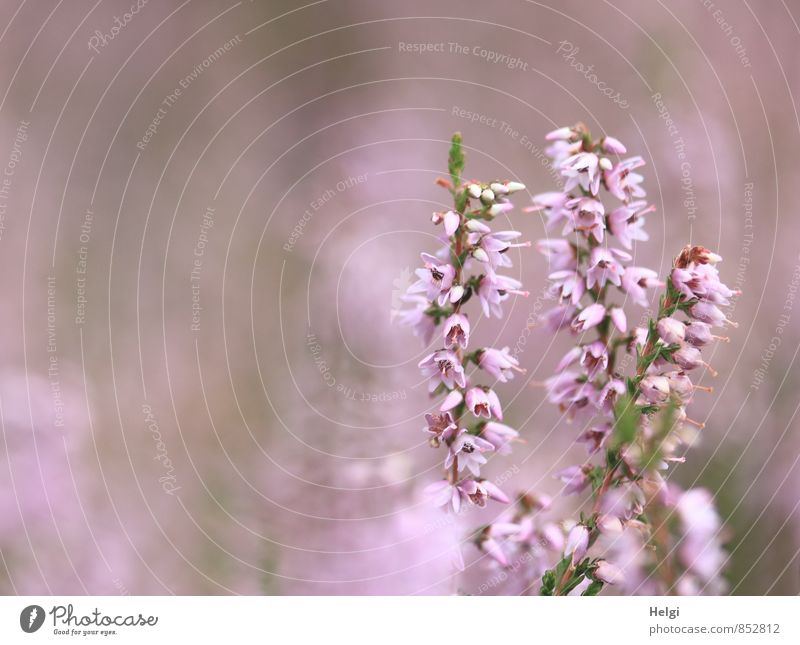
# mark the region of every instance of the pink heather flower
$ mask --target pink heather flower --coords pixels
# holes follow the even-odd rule
[[[606,414],[613,414],[615,404],[619,396],[625,394],[626,390],[625,384],[621,379],[615,378],[611,378],[597,394],[595,404],[597,408]]]
[[[548,229],[552,229],[562,220],[569,221],[571,214],[571,209],[566,207],[566,203],[571,199],[568,194],[561,192],[546,192],[534,196],[532,200],[534,204],[530,211],[544,210],[547,221],[546,225]]]
[[[444,339],[446,348],[452,348],[457,346],[462,348],[466,348],[468,343],[470,331],[470,325],[466,316],[458,313],[453,313],[446,321],[444,325]]]
[[[659,320],[657,324],[657,331],[660,338],[667,344],[679,344],[683,342],[686,328],[685,324],[671,317],[666,317]]]
[[[619,332],[624,334],[627,330],[627,319],[623,308],[615,307],[611,308],[609,313],[613,323],[619,331]]]
[[[480,539],[478,543],[479,548],[505,568],[508,566],[508,560],[500,544],[492,537],[485,533]]]
[[[545,327],[549,332],[554,333],[563,328],[570,326],[577,309],[574,305],[568,304],[561,304],[549,310],[540,316],[539,320],[543,323]]]
[[[465,399],[467,407],[476,417],[496,418],[502,421],[502,411],[499,399],[494,391],[490,389],[487,391],[480,387],[473,387],[467,391]]]
[[[524,373],[523,369],[519,368],[519,361],[511,355],[508,346],[499,350],[492,348],[485,348],[479,353],[478,363],[480,367],[499,381],[504,383],[514,378],[514,372]]]
[[[441,382],[449,389],[453,389],[457,385],[462,388],[466,387],[466,381],[464,371],[460,361],[455,353],[447,350],[440,350],[425,357],[418,365],[424,376],[430,379],[429,384],[429,391],[433,392]]]
[[[425,345],[430,343],[436,326],[433,318],[425,313],[430,305],[430,303],[423,295],[405,295],[400,298],[403,302],[415,304],[413,309],[402,309],[397,314],[399,322],[402,325],[411,327],[415,336],[420,337]]]
[[[642,512],[645,501],[645,497],[640,487],[636,484],[628,483],[607,491],[600,500],[600,510],[602,515],[611,517],[615,517],[626,521],[638,515]]]
[[[621,283],[621,277],[624,270],[618,259],[625,261],[631,261],[631,255],[615,249],[611,249],[597,246],[593,249],[590,257],[589,268],[586,275],[586,286],[590,289],[596,285],[602,289],[608,281],[619,287]]]
[[[596,199],[588,197],[583,197],[571,200],[567,204],[568,208],[572,208],[571,215],[562,233],[565,235],[577,231],[584,233],[587,239],[591,233],[598,243],[602,243],[604,238],[604,232],[606,227],[605,220],[605,211],[602,203]]]
[[[647,306],[648,302],[646,289],[662,286],[662,283],[658,280],[658,276],[656,272],[646,268],[640,267],[627,267],[622,278],[622,287],[631,297],[634,302],[642,306]]]
[[[685,341],[697,347],[701,347],[707,345],[714,337],[711,332],[711,326],[703,322],[695,321],[685,326]]]
[[[450,442],[458,434],[458,429],[451,414],[448,412],[442,414],[430,413],[425,415],[427,426],[424,430],[432,435],[432,439],[439,441]]]
[[[574,128],[565,126],[566,127],[561,127],[550,132],[545,135],[545,140],[550,141],[556,141],[560,140],[565,141],[572,141],[579,137],[579,135]]]
[[[409,293],[425,292],[428,300],[432,301],[438,298],[439,305],[444,305],[449,298],[453,302],[458,300],[463,291],[454,290],[451,294],[456,271],[451,264],[441,264],[437,258],[427,253],[422,253],[421,256],[426,268],[418,269],[414,272],[420,279],[409,288]],[[454,294],[458,294],[458,298],[453,298]]]
[[[556,473],[555,477],[563,482],[565,485],[563,493],[567,495],[581,492],[588,485],[589,480],[586,474],[580,466],[570,466]]]
[[[517,231],[501,231],[493,233],[471,233],[468,239],[469,243],[475,247],[471,253],[476,259],[487,264],[493,269],[501,267],[510,267],[512,263],[507,254],[508,249],[523,246],[530,246],[530,243],[511,244],[511,242],[519,237],[521,233]]]
[[[663,375],[668,378],[669,384],[670,392],[676,395],[679,399],[685,403],[689,401],[692,397],[695,389],[689,377],[682,372],[670,372]]]
[[[668,399],[670,391],[669,381],[666,377],[659,375],[647,375],[641,381],[639,385],[639,389],[644,398],[650,403],[656,404],[665,402]]]
[[[457,457],[458,459],[458,470],[461,471],[466,467],[477,477],[480,473],[480,466],[486,463],[486,458],[481,453],[494,450],[493,445],[487,441],[479,437],[465,433],[461,433],[449,447],[448,454],[445,461],[445,468],[450,468]]]
[[[599,560],[594,573],[595,578],[607,584],[618,584],[624,581],[624,578],[622,570],[613,564],[605,560]]]
[[[583,348],[582,355],[580,361],[581,366],[585,368],[590,379],[593,379],[600,371],[605,370],[608,365],[608,354],[606,345],[602,342],[598,340],[591,343]]]
[[[581,391],[584,384],[581,379],[581,375],[572,371],[564,371],[556,374],[545,380],[545,387],[548,393],[548,400],[552,403],[559,405],[575,399]]]
[[[592,453],[599,451],[609,436],[612,426],[609,421],[597,426],[590,426],[579,435],[577,441],[587,444],[589,452]]]
[[[577,524],[570,531],[567,537],[564,552],[565,555],[571,555],[573,563],[581,560],[588,550],[589,538],[589,532],[585,525]]]
[[[489,480],[480,478],[474,480],[475,488],[474,492],[470,494],[470,498],[473,503],[481,507],[485,506],[487,498],[505,504],[510,503],[510,499],[499,487]]]
[[[672,360],[684,370],[689,371],[705,365],[712,373],[715,373],[702,358],[702,354],[697,348],[690,345],[684,345],[672,354]]]
[[[451,505],[454,512],[458,513],[462,506],[462,504],[470,501],[469,492],[475,490],[474,483],[470,480],[466,480],[454,485],[449,480],[440,480],[427,486],[424,491],[432,500],[435,506],[440,506]]]
[[[511,453],[510,443],[518,438],[519,434],[516,430],[504,424],[493,421],[488,421],[481,430],[481,437],[490,442],[498,455],[507,455]]]
[[[463,395],[460,390],[453,390],[448,393],[440,407],[440,412],[445,412],[451,410],[461,403],[463,399]]]
[[[738,325],[727,319],[723,313],[716,305],[706,302],[700,301],[691,306],[688,311],[689,315],[699,321],[715,326],[721,326],[727,323],[734,327]]]
[[[568,192],[579,186],[585,191],[595,195],[598,193],[600,183],[601,173],[599,167],[599,160],[596,154],[587,152],[580,152],[564,160],[561,164],[561,173],[566,179],[564,187],[564,192]]]
[[[444,214],[443,219],[445,232],[448,237],[453,236],[457,230],[460,224],[460,215],[454,211],[450,210]]]
[[[558,372],[563,372],[568,367],[580,359],[583,353],[583,347],[577,346],[567,352],[557,365],[555,371]]]
[[[498,318],[502,317],[502,310],[501,303],[509,298],[509,294],[513,294],[525,296],[529,295],[527,291],[520,290],[521,286],[521,282],[509,277],[490,273],[485,275],[481,278],[476,291],[480,301],[484,313],[489,319],[493,315]]]
[[[654,207],[645,208],[647,202],[641,201],[637,201],[627,205],[623,205],[613,210],[608,216],[608,226],[613,235],[618,238],[620,242],[626,249],[631,249],[634,241],[648,241],[649,235],[643,230],[644,222],[643,215],[654,210]]]
[[[585,331],[599,324],[605,318],[606,310],[602,304],[594,303],[583,309],[573,321],[571,326],[573,330],[580,333]]]
[[[604,171],[604,179],[609,192],[615,197],[621,201],[628,203],[635,198],[643,198],[646,194],[640,185],[643,180],[643,176],[632,171],[646,164],[640,156],[636,156],[619,162],[609,170]]]
[[[536,242],[536,249],[548,259],[550,269],[555,272],[563,270],[574,270],[576,266],[576,260],[575,249],[571,243],[567,240],[558,238],[559,239],[544,239]]]
[[[614,154],[626,154],[627,152],[625,147],[618,139],[609,136],[605,136],[602,140],[601,146],[603,150],[609,153]]]
[[[560,300],[568,301],[577,305],[585,291],[584,278],[574,271],[566,270],[552,273],[547,277],[554,282],[550,288],[550,293]]]

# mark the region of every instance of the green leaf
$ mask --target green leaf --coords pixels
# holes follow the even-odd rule
[[[622,446],[630,443],[635,439],[641,412],[641,411],[635,404],[634,398],[629,395],[620,397],[615,407],[615,423],[611,438],[610,447],[613,450],[617,450]]]
[[[457,191],[461,184],[461,178],[465,163],[465,159],[462,148],[462,138],[461,133],[457,132],[452,135],[448,166],[450,175],[454,189]]]
[[[595,580],[589,585],[582,595],[585,596],[594,596],[598,595],[603,588],[603,583],[599,581]]]

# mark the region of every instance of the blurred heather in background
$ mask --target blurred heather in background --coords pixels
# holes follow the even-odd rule
[[[720,372],[713,395],[697,397],[693,413],[707,424],[689,462],[674,471],[681,484],[711,489],[728,528],[730,590],[740,594],[800,592],[800,434],[797,353],[800,346],[800,248],[792,189],[800,182],[797,54],[800,8],[796,2],[742,3],[627,1],[605,2],[451,1],[390,3],[332,0],[309,3],[115,0],[104,2],[10,1],[0,7],[0,263],[4,280],[0,380],[0,589],[4,593],[266,593],[270,594],[499,593],[504,577],[473,549],[465,548],[467,571],[456,578],[446,555],[459,534],[454,524],[425,501],[420,491],[438,477],[436,455],[426,448],[421,416],[431,406],[416,364],[428,351],[395,319],[422,249],[433,245],[430,211],[448,208],[433,181],[444,173],[449,136],[457,129],[464,134],[468,176],[523,180],[531,194],[553,188],[541,137],[555,127],[583,120],[596,133],[611,132],[646,157],[648,195],[658,210],[647,217],[651,239],[636,248],[662,276],[687,241],[719,250],[724,281],[744,292],[729,315],[740,323],[730,345],[718,344],[708,361]],[[535,383],[549,376],[570,342],[529,326],[545,309],[546,265],[534,251],[515,249],[515,270],[532,294],[514,304],[499,326],[472,322],[476,342],[510,346],[528,374],[502,387],[506,418],[528,442],[485,470],[506,490],[558,491],[553,474],[583,453]],[[513,224],[528,240],[545,237],[542,217],[516,211]]]

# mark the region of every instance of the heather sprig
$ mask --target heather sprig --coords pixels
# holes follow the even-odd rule
[[[518,281],[499,272],[512,266],[509,249],[530,246],[530,242],[519,242],[520,233],[512,230],[494,231],[492,225],[497,217],[511,210],[510,195],[525,188],[523,184],[512,181],[477,182],[463,180],[465,158],[460,134],[452,137],[448,163],[449,179],[440,179],[437,183],[451,192],[453,208],[445,212],[434,212],[432,222],[442,228],[442,247],[433,254],[421,253],[422,267],[416,270],[417,280],[409,289],[404,301],[414,306],[402,313],[400,318],[428,343],[438,331],[441,336],[440,348],[426,356],[418,365],[428,382],[430,395],[440,398],[437,410],[426,415],[426,430],[431,447],[444,450],[444,478],[426,488],[437,505],[449,507],[457,513],[466,505],[484,506],[489,499],[508,504],[509,499],[499,487],[480,476],[488,453],[508,454],[511,442],[518,437],[517,431],[503,423],[504,415],[499,397],[493,388],[496,382],[504,383],[523,371],[507,348],[470,348],[472,326],[465,306],[475,295],[486,318],[502,316],[504,304],[511,296],[528,296]],[[471,363],[478,368],[473,374],[485,374],[481,383],[467,372]],[[480,541],[490,551],[492,543],[487,538]]]
[[[541,240],[536,246],[550,262],[550,292],[557,304],[541,320],[550,331],[569,330],[577,342],[556,367],[556,375],[545,381],[548,399],[559,407],[568,420],[580,420],[584,428],[575,439],[587,445],[588,460],[557,472],[566,495],[590,491],[590,510],[560,524],[562,547],[557,555],[543,547],[559,543],[554,537],[536,542],[536,568],[549,558],[551,563],[530,587],[543,595],[596,594],[608,583],[632,593],[718,593],[724,586],[721,571],[720,521],[707,492],[700,490],[681,491],[661,474],[673,463],[683,461],[683,454],[703,424],[689,419],[685,409],[697,390],[711,390],[694,384],[688,373],[701,368],[716,374],[703,358],[699,348],[721,337],[712,334],[712,326],[733,325],[721,311],[734,293],[721,282],[715,265],[722,258],[700,246],[687,246],[676,259],[666,282],[660,281],[656,272],[646,267],[631,265],[634,242],[648,240],[643,217],[654,209],[646,203],[642,175],[635,172],[645,164],[640,156],[624,158],[626,147],[612,136],[595,140],[583,124],[550,132],[548,152],[565,179],[563,191],[535,195],[533,211],[543,211],[549,229],[559,229],[563,237]],[[516,517],[485,528],[484,534],[491,537],[494,558],[502,563],[521,546],[530,523]],[[644,328],[629,329],[623,306],[629,302],[648,307],[651,289],[664,288],[656,314]],[[630,374],[625,374],[618,357],[628,352],[636,365]]]

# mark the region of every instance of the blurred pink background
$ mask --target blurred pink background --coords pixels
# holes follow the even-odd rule
[[[201,1],[9,2],[0,6],[0,173],[0,266],[3,275],[0,476],[0,590],[6,594],[384,594],[477,592],[496,571],[466,546],[467,572],[455,577],[446,552],[460,531],[494,515],[492,509],[456,524],[430,507],[420,491],[438,477],[437,454],[426,447],[421,418],[430,405],[416,366],[426,349],[394,320],[400,294],[412,279],[420,251],[436,247],[429,215],[448,197],[433,181],[445,171],[448,138],[457,129],[465,135],[468,177],[520,179],[531,193],[554,189],[540,150],[545,132],[578,121],[615,136],[647,160],[645,186],[658,211],[647,219],[651,241],[638,244],[636,262],[664,272],[687,241],[720,250],[724,281],[744,291],[730,316],[741,324],[712,354],[715,393],[697,398],[692,415],[706,423],[700,442],[674,476],[683,484],[710,488],[730,531],[728,576],[732,594],[797,594],[800,590],[799,308],[795,293],[800,267],[794,188],[799,184],[799,3],[619,2],[383,2],[323,0],[314,3]],[[558,491],[551,474],[583,451],[535,383],[549,376],[570,341],[527,326],[545,308],[546,264],[533,250],[517,249],[515,271],[531,291],[499,324],[477,321],[478,339],[514,349],[528,374],[502,388],[507,418],[527,439],[511,457],[490,462],[488,472],[510,490]],[[540,217],[517,208],[508,220],[533,241],[545,235]]]

